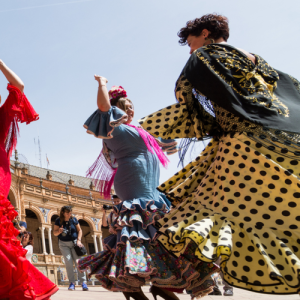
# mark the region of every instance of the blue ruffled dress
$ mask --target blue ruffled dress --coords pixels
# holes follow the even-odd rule
[[[160,243],[155,240],[157,230],[154,223],[170,211],[170,202],[164,195],[160,194],[156,188],[159,184],[159,160],[155,153],[150,152],[136,129],[123,124],[126,117],[126,113],[116,107],[111,107],[107,113],[97,110],[89,117],[84,126],[88,132],[103,140],[113,154],[117,162],[118,167],[114,182],[115,192],[123,202],[113,208],[118,217],[110,226],[110,230],[115,233],[104,240],[106,250],[83,258],[78,262],[79,270],[90,270],[90,275],[95,275],[105,289],[116,291],[124,291],[137,292],[146,280],[157,286],[179,290],[186,289],[193,297],[210,292],[214,283],[210,275],[218,270],[212,264],[196,261],[190,255],[193,249],[188,248],[183,256],[176,258],[165,249]]]

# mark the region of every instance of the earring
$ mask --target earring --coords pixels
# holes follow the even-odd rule
[[[215,43],[214,39],[210,38],[210,39],[207,37],[205,37],[205,41],[207,41],[202,45],[204,46],[208,45],[212,43]]]

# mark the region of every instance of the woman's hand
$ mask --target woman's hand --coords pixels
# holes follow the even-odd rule
[[[99,84],[101,86],[106,86],[106,85],[108,81],[106,78],[98,75],[94,75],[95,79]]]
[[[83,247],[83,245],[80,240],[77,240],[77,246],[82,247]]]
[[[64,229],[63,226],[61,226],[58,231],[60,235],[62,233]]]
[[[97,105],[99,110],[103,112],[108,112],[111,107],[111,106],[107,89],[106,85],[108,81],[106,78],[98,75],[94,75],[95,80],[99,83],[97,98]]]

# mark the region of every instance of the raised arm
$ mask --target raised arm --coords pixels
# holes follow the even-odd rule
[[[2,60],[0,60],[0,69],[3,74],[6,78],[10,84],[16,87],[23,93],[24,89],[24,84],[22,80],[11,70],[6,66]]]
[[[99,84],[97,98],[97,105],[100,111],[105,112],[106,112],[110,109],[111,105],[110,104],[109,97],[106,85],[108,81],[107,80],[106,78],[96,75],[95,74],[95,79]]]

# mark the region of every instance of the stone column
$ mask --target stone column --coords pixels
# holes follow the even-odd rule
[[[99,238],[100,251],[103,251],[103,245],[102,240],[102,236],[100,233]]]
[[[92,236],[94,241],[95,251],[97,254],[98,250],[97,239],[97,235],[95,234],[93,235]]]
[[[39,227],[39,228],[41,232],[42,240],[43,254],[45,255],[49,254],[46,252],[45,237],[45,232],[44,234],[45,227]]]
[[[53,249],[52,238],[51,233],[52,229],[51,227],[47,227],[48,233],[48,239],[49,243],[50,255],[54,255]]]

